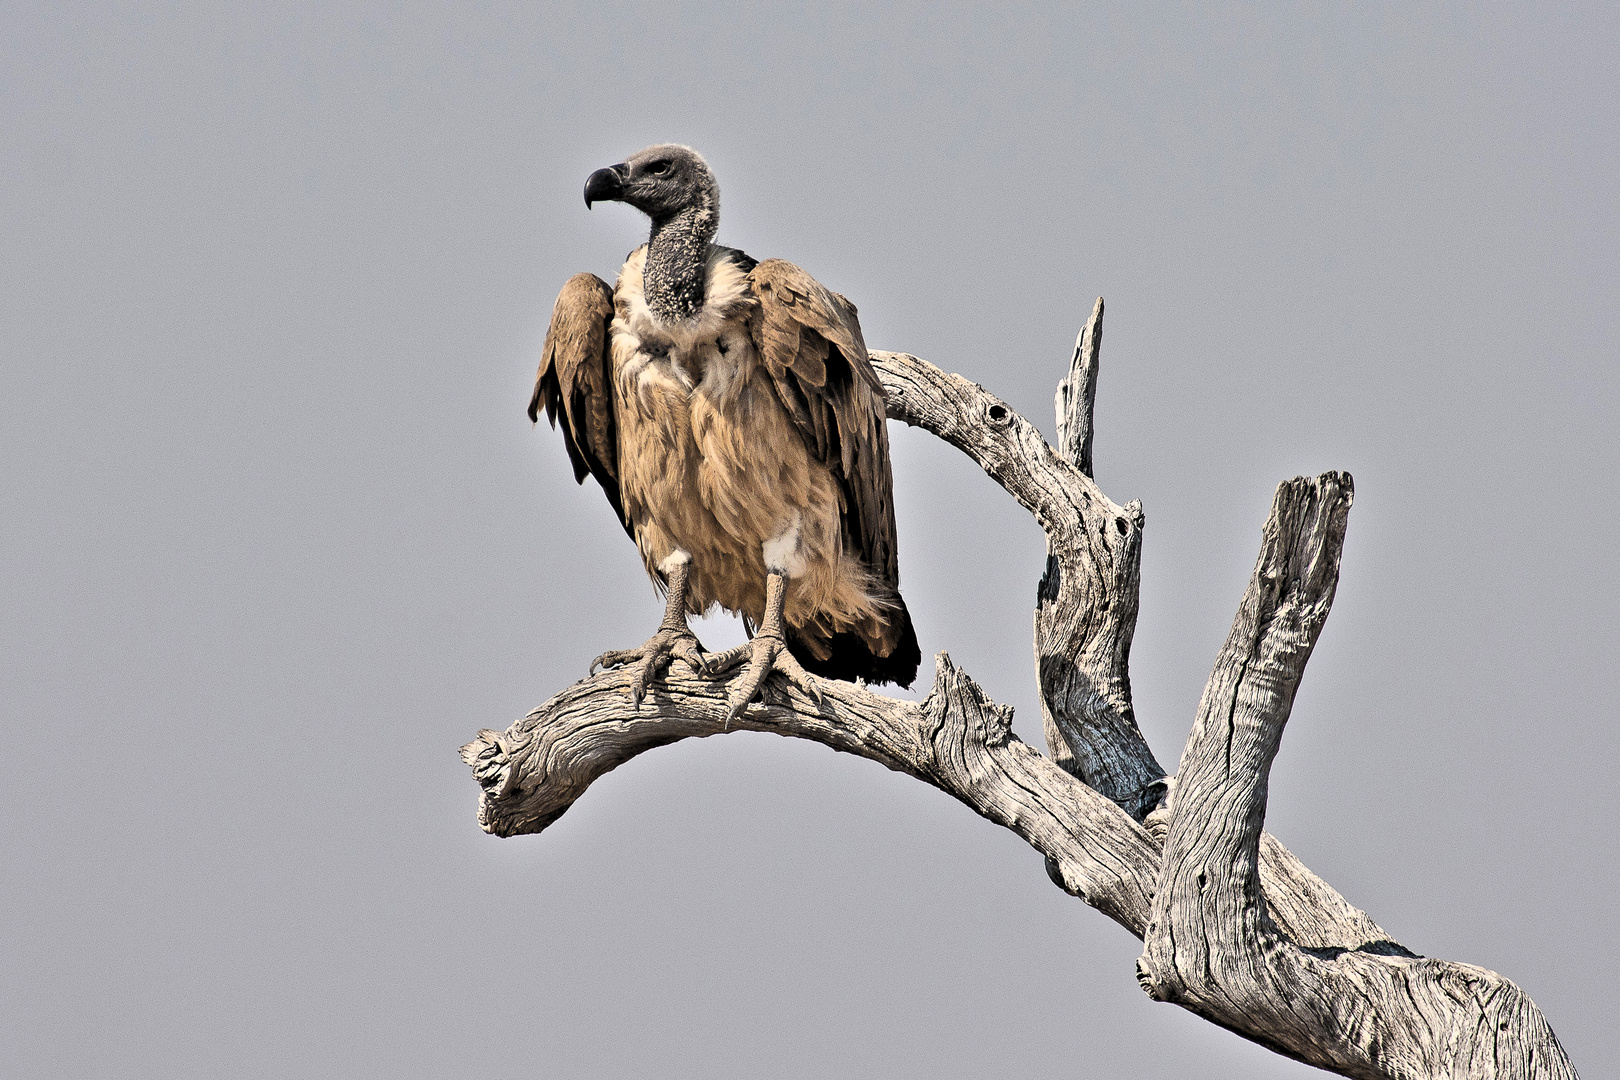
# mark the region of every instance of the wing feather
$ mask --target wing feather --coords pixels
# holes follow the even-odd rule
[[[897,543],[892,498],[892,479],[885,421],[886,394],[870,362],[853,303],[828,290],[795,265],[776,258],[760,262],[749,275],[758,304],[750,318],[751,334],[780,399],[818,460],[830,467],[840,483],[849,549],[859,556],[877,578],[893,589],[898,589]]]
[[[557,297],[527,414],[536,423],[542,406],[554,429],[560,412],[566,448],[579,484],[590,474],[596,478],[627,531],[631,532],[622,507],[617,471],[616,430],[611,391],[611,362],[608,345],[610,323],[614,313],[611,287],[591,273],[580,273],[569,279]]]

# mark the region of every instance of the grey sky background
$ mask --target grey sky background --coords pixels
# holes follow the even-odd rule
[[[21,1078],[1319,1076],[1140,993],[1131,970],[1140,943],[1048,882],[1033,851],[931,788],[817,746],[749,733],[661,748],[614,772],[544,835],[500,841],[476,829],[476,787],[455,749],[483,726],[501,728],[582,674],[593,654],[647,637],[660,606],[598,489],[574,487],[559,436],[523,415],[552,299],[570,273],[612,274],[646,227],[626,206],[583,207],[585,175],[655,141],[685,141],[708,155],[723,188],[722,242],[794,261],[857,302],[870,345],[911,351],[985,384],[1051,433],[1051,394],[1094,297],[1107,297],[1096,456],[1104,490],[1146,504],[1143,601],[1133,657],[1137,711],[1150,744],[1172,768],[1253,563],[1272,488],[1289,475],[1348,468],[1357,487],[1337,604],[1304,681],[1272,780],[1269,828],[1410,948],[1499,970],[1530,991],[1587,1077],[1620,1073],[1616,657],[1620,289],[1620,16],[1612,5],[1094,6],[818,5],[813,11],[690,4],[188,5],[30,3],[0,10],[0,701],[0,1072]],[[926,654],[945,648],[1041,743],[1029,628],[1043,545],[1035,523],[965,459],[927,435],[892,428],[904,586]],[[712,648],[741,638],[724,616],[694,626]]]

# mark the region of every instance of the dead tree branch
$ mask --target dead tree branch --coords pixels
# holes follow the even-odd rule
[[[1038,588],[1035,648],[1048,749],[1057,763],[1140,820],[1162,800],[1164,772],[1140,734],[1131,703],[1128,670],[1129,649],[1136,622],[1143,513],[1139,502],[1121,507],[1109,500],[1084,469],[1049,445],[1036,427],[979,386],[907,354],[874,352],[871,357],[889,393],[889,417],[930,431],[963,451],[1033,514],[1048,537],[1048,560]],[[1092,377],[1080,380],[1081,391],[1069,395],[1071,426],[1089,429],[1095,388],[1095,352],[1088,343],[1100,340],[1100,303],[1076,349],[1076,359],[1089,352]]]
[[[932,692],[920,705],[824,679],[819,702],[779,679],[729,728],[777,732],[874,760],[937,787],[1043,852],[1053,880],[1145,940],[1137,975],[1147,991],[1285,1055],[1352,1077],[1575,1077],[1575,1072],[1540,1012],[1520,989],[1494,972],[1410,953],[1262,831],[1267,778],[1306,661],[1331,606],[1351,493],[1349,475],[1332,473],[1282,484],[1265,529],[1259,565],[1208,684],[1176,781],[1169,780],[1140,735],[1131,702],[1127,660],[1137,613],[1143,515],[1139,504],[1115,505],[1092,480],[1092,426],[1103,309],[1099,299],[1058,393],[1059,452],[1027,421],[984,389],[906,353],[871,354],[889,395],[889,417],[925,428],[964,451],[1036,517],[1048,536],[1048,560],[1038,591],[1035,644],[1049,757],[1012,735],[1010,716],[941,653]],[[479,824],[501,837],[541,831],[565,811],[595,779],[647,749],[727,730],[726,686],[674,665],[637,711],[629,700],[630,674],[612,670],[574,684],[502,733],[486,729],[461,750],[482,788]]]
[[[1385,941],[1350,950],[1302,947],[1271,920],[1260,872],[1261,830],[1265,814],[1268,778],[1304,667],[1331,608],[1352,492],[1349,474],[1330,473],[1314,479],[1298,478],[1280,485],[1264,530],[1261,554],[1228,640],[1215,663],[1178,771],[1153,913],[1138,971],[1143,986],[1154,999],[1173,1001],[1289,1056],[1351,1077],[1522,1077],[1575,1075],[1541,1013],[1517,986],[1493,972],[1463,964],[1418,957]]]
[[[769,703],[753,705],[728,729],[764,731],[810,740],[875,761],[940,788],[990,820],[1013,830],[1059,865],[1070,889],[1140,935],[1147,923],[1159,855],[1143,827],[1010,732],[1010,710],[989,701],[976,684],[942,654],[936,658],[936,681],[930,696],[921,704],[890,698],[848,683],[824,681],[820,704],[780,679],[769,682]],[[502,734],[485,730],[462,751],[484,789],[479,824],[499,836],[538,832],[564,812],[595,779],[642,752],[680,739],[716,735],[726,730],[726,685],[672,665],[671,674],[652,688],[639,713],[629,707],[629,674],[611,670],[577,683]]]

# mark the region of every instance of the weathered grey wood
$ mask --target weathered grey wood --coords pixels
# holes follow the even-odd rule
[[[922,426],[962,449],[1034,514],[1048,534],[1050,555],[1037,614],[1037,643],[1072,641],[1073,680],[1041,681],[1051,759],[1011,735],[1010,710],[994,704],[941,654],[933,693],[919,705],[826,680],[818,701],[777,679],[730,729],[775,731],[869,758],[940,788],[1045,853],[1054,880],[1146,940],[1138,975],[1147,990],[1281,1053],[1356,1077],[1575,1076],[1545,1020],[1523,992],[1495,972],[1411,954],[1262,830],[1266,776],[1303,666],[1331,601],[1349,498],[1349,476],[1290,481],[1279,491],[1256,576],[1212,679],[1183,761],[1185,792],[1159,768],[1134,725],[1126,667],[1139,581],[1141,508],[1112,504],[1083,470],[1046,443],[1029,423],[983,389],[905,353],[872,354],[888,392],[890,417]],[[639,753],[678,740],[726,731],[727,687],[675,665],[638,710],[630,704],[630,672],[610,671],[579,682],[502,733],[486,730],[461,750],[481,785],[480,824],[499,836],[538,832],[565,811],[597,777]],[[1093,346],[1070,406],[1089,422],[1097,362]],[[1100,340],[1100,305],[1090,341]]]
[[[653,686],[639,711],[629,701],[633,673],[623,669],[601,672],[566,689],[503,732],[484,730],[461,750],[482,789],[478,820],[485,831],[501,836],[538,833],[564,813],[596,779],[643,752],[683,739],[741,730],[764,731],[814,741],[928,782],[1026,839],[1055,865],[1062,887],[1105,913],[1140,938],[1146,930],[1160,862],[1160,841],[1112,803],[1010,733],[1010,710],[986,700],[977,686],[942,654],[936,658],[936,683],[923,704],[890,698],[851,684],[823,680],[820,703],[783,681],[768,682],[769,698],[726,725],[727,683],[703,678],[676,664]],[[1274,875],[1306,934],[1333,947],[1352,948],[1368,940],[1369,921],[1284,852]],[[1386,940],[1373,926],[1371,940]]]
[[[822,679],[820,703],[781,679],[768,683],[769,703],[752,705],[728,727],[726,683],[698,676],[675,663],[637,711],[629,704],[630,673],[609,670],[575,684],[502,733],[486,730],[461,750],[483,789],[478,820],[486,831],[503,836],[537,832],[560,816],[598,777],[640,753],[685,738],[714,736],[728,730],[768,731],[813,741],[875,761],[940,788],[988,819],[1013,830],[1059,866],[1066,888],[1140,935],[1146,924],[1158,855],[1145,830],[1114,805],[1010,733],[1011,710],[989,701],[976,684],[940,653],[933,690],[922,704],[887,697],[852,684]]]
[[[1153,913],[1137,975],[1153,998],[1174,1002],[1274,1049],[1342,1075],[1358,1077],[1571,1077],[1575,1074],[1552,1032],[1527,995],[1507,979],[1477,967],[1420,957],[1381,941],[1357,949],[1307,948],[1272,918],[1260,865],[1268,778],[1303,670],[1332,605],[1352,489],[1349,474],[1328,473],[1316,478],[1298,478],[1280,485],[1266,527],[1259,561],[1226,644],[1215,663],[1177,774]]]
[[[1137,616],[1143,515],[1140,504],[1115,505],[1079,467],[1052,448],[1033,425],[985,389],[908,354],[873,352],[874,365],[887,390],[889,418],[923,427],[961,449],[1033,514],[1047,535],[1048,561],[1037,590],[1034,643],[1048,749],[1056,762],[1139,820],[1161,800],[1164,772],[1139,732],[1131,701],[1127,659]],[[1100,328],[1100,304],[1092,321]]]
[[[1077,337],[1068,374],[1059,382],[1055,397],[1055,406],[1058,438],[1057,449],[1064,458],[1077,466],[1086,476],[1094,478],[1093,453],[1094,409],[1098,375],[1104,302],[1102,297],[1098,297],[1091,316]]]

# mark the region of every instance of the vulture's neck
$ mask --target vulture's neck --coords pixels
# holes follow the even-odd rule
[[[703,307],[709,249],[718,227],[718,213],[706,203],[682,211],[669,219],[653,221],[643,280],[645,298],[651,312],[666,326],[694,317]]]

